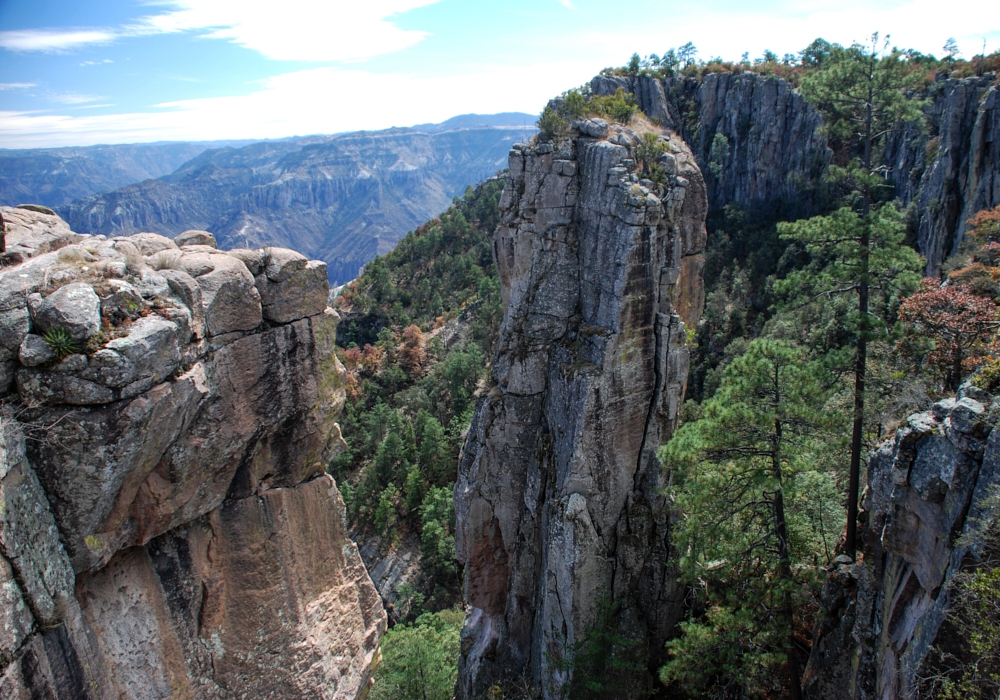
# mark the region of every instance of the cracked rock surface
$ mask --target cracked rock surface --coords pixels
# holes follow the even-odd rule
[[[355,698],[365,692],[386,620],[379,596],[346,529],[343,500],[324,467],[343,447],[337,420],[345,399],[342,369],[333,351],[338,317],[325,303],[329,290],[324,265],[286,250],[219,252],[210,232],[187,231],[175,240],[149,233],[111,239],[73,234],[58,217],[31,209],[3,210],[20,228],[7,237],[16,253],[0,271],[0,391],[5,395],[0,434],[0,698]],[[275,273],[268,276],[242,260],[272,261]]]
[[[689,371],[685,328],[698,322],[703,304],[702,270],[707,202],[704,181],[690,151],[677,136],[664,132],[663,183],[644,180],[634,154],[640,135],[626,128],[601,122],[577,122],[572,137],[559,142],[515,146],[510,155],[510,177],[500,204],[502,220],[493,241],[505,308],[490,387],[478,405],[460,462],[456,496],[458,558],[465,564],[465,588],[469,609],[462,636],[459,683],[460,698],[480,697],[491,685],[527,680],[551,694],[568,679],[556,664],[593,618],[603,595],[621,606],[623,627],[650,651],[652,664],[662,655],[664,639],[682,611],[683,590],[669,574],[669,514],[659,489],[665,481],[655,451],[675,427]]]

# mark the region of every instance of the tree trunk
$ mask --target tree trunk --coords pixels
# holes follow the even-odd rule
[[[872,142],[872,106],[873,96],[871,86],[865,116],[864,154],[865,180],[863,188],[863,230],[859,246],[861,271],[858,283],[859,307],[859,325],[856,346],[854,410],[850,462],[848,501],[847,506],[848,514],[845,547],[845,553],[855,560],[857,548],[857,523],[859,506],[860,468],[863,432],[867,341],[867,324],[869,293],[869,257],[870,251],[869,218],[871,207],[871,193],[867,178],[871,172]]]
[[[772,454],[772,471],[777,483],[773,506],[774,528],[779,543],[779,576],[782,586],[782,597],[781,616],[787,629],[787,667],[790,679],[790,696],[792,700],[801,700],[801,674],[794,637],[794,610],[791,590],[794,584],[791,567],[784,507],[780,455],[782,436],[782,425],[780,419],[775,418],[775,448]]]

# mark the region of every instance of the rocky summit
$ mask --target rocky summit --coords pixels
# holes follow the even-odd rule
[[[343,370],[333,353],[338,317],[326,304],[329,291],[325,265],[284,248],[218,250],[211,232],[187,231],[173,239],[150,233],[110,238],[77,234],[45,208],[3,208],[8,248],[0,275],[2,387],[7,399],[0,421],[0,570],[3,624],[0,630],[1,698],[297,697],[354,698],[366,690],[387,616],[346,528],[343,501],[325,466],[343,447],[336,419],[344,403]]]

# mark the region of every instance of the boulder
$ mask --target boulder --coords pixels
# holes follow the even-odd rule
[[[138,233],[128,237],[128,240],[134,244],[142,255],[146,256],[153,255],[164,250],[175,249],[178,247],[172,240],[164,236],[153,233]]]
[[[121,289],[101,301],[101,310],[102,316],[115,324],[128,320],[132,321],[139,317],[147,305],[142,296],[130,285]]]
[[[213,234],[207,231],[197,230],[189,230],[180,234],[173,239],[175,244],[179,247],[194,245],[205,245],[213,248],[217,248],[217,243]]]
[[[180,330],[178,325],[154,314],[138,319],[131,325],[127,336],[107,342],[106,349],[115,352],[127,361],[125,367],[131,364],[132,380],[122,394],[123,398],[136,395],[167,379],[180,366],[181,356],[179,341]]]
[[[35,327],[43,334],[59,328],[64,329],[74,339],[79,341],[86,340],[100,329],[101,321],[101,302],[91,285],[84,283],[73,283],[60,288],[44,299],[35,313]]]
[[[19,348],[18,353],[18,357],[22,365],[29,367],[37,366],[56,359],[56,354],[49,346],[41,336],[31,334],[26,335]]]
[[[265,274],[257,275],[256,281],[261,297],[263,318],[276,323],[287,323],[323,312],[326,307],[329,294],[329,285],[326,264],[320,261],[309,261],[304,267],[294,272],[282,282],[273,282]]]
[[[283,282],[296,272],[304,268],[308,262],[308,258],[297,252],[289,249],[273,247],[265,249],[265,264],[264,271],[268,279],[274,282]]]
[[[210,336],[217,336],[237,331],[249,331],[255,329],[262,321],[260,295],[254,285],[254,279],[242,262],[225,254],[213,255],[213,270],[196,278],[197,283],[201,289],[204,311],[206,334]]]
[[[263,250],[254,250],[253,249],[233,249],[225,252],[229,255],[238,259],[244,263],[253,276],[257,276],[263,268],[265,256]]]
[[[25,403],[32,403],[54,405],[58,404],[79,405],[95,405],[108,403],[114,400],[114,394],[111,389],[70,374],[55,373],[35,368],[22,368],[16,372],[15,379],[18,392]]]

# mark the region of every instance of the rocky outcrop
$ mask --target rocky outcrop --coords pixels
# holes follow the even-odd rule
[[[0,442],[0,560],[5,620],[0,635],[0,697],[110,698],[357,697],[365,691],[386,619],[379,597],[347,532],[343,504],[335,483],[323,470],[343,445],[336,419],[344,403],[343,372],[333,351],[338,316],[324,304],[329,291],[323,264],[282,249],[218,251],[206,232],[189,232],[176,241],[151,233],[109,239],[72,234],[57,247],[0,270],[0,342],[7,395]]]
[[[968,558],[976,559],[982,544],[977,537],[995,516],[987,503],[1000,483],[1000,431],[994,429],[1000,417],[1000,401],[967,384],[955,398],[936,403],[929,411],[911,416],[906,425],[874,452],[869,461],[864,553],[856,565],[847,561],[837,564],[822,592],[823,614],[817,626],[811,659],[804,676],[804,696],[816,700],[902,700],[916,697],[920,668],[947,615],[951,593],[950,583]]]
[[[918,217],[917,229],[919,251],[927,258],[927,274],[937,275],[943,260],[958,252],[969,219],[977,212],[1000,204],[1000,93],[992,76],[957,79],[946,78],[943,73],[930,89],[926,124],[913,125],[892,135],[887,145],[886,159],[896,180],[897,194],[904,203],[915,203]]]
[[[592,79],[591,88],[596,95],[612,94],[619,87],[636,95],[637,103],[647,116],[677,131],[690,146],[706,179],[710,209],[720,210],[732,201],[748,208],[781,206],[789,217],[815,214],[820,181],[832,157],[822,127],[822,116],[784,80],[748,73],[712,73],[700,79],[677,76],[662,80],[646,75],[631,77],[601,75]],[[718,136],[725,138],[712,152]]]
[[[478,405],[460,461],[456,495],[458,557],[465,564],[465,590],[469,612],[462,634],[459,686],[460,697],[477,697],[493,684],[503,685],[524,677],[548,695],[566,684],[569,671],[559,663],[592,623],[602,597],[620,607],[621,627],[636,639],[655,667],[666,637],[681,613],[683,590],[670,575],[669,516],[660,489],[664,482],[655,452],[675,427],[689,369],[685,328],[698,321],[704,299],[700,278],[705,242],[706,187],[692,154],[678,137],[666,133],[665,185],[640,178],[634,152],[639,136],[629,129],[597,120],[574,124],[574,136],[558,142],[516,146],[510,153],[510,176],[500,205],[503,219],[493,241],[505,311],[492,371],[493,384]]]

